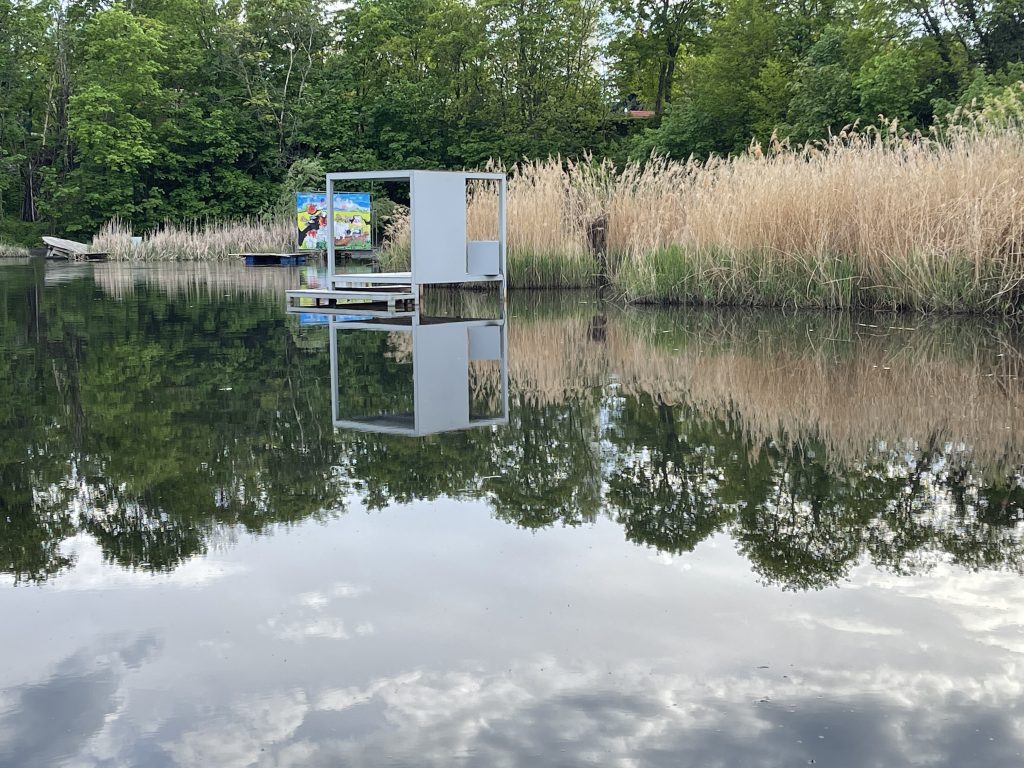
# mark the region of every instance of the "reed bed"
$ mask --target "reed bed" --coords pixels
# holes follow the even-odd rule
[[[144,235],[138,245],[134,245],[131,228],[117,218],[107,223],[93,239],[92,250],[107,252],[112,260],[208,261],[227,259],[234,254],[267,252],[276,253],[293,251],[295,246],[295,227],[289,220],[249,218],[240,221],[222,222],[205,221],[180,224],[166,223],[161,227]]]
[[[659,402],[688,405],[740,424],[754,445],[808,439],[820,441],[836,459],[857,463],[884,446],[892,450],[915,450],[931,444],[995,468],[1024,465],[1024,434],[1017,428],[1024,413],[1024,339],[1007,328],[958,320],[907,325],[905,316],[831,313],[768,317],[737,311],[682,310],[653,312],[591,303],[560,314],[525,310],[520,300],[509,328],[511,386],[518,395],[548,403],[601,390],[633,395],[649,395]]]
[[[0,259],[22,259],[30,257],[31,253],[27,248],[17,245],[0,242]]]
[[[937,142],[920,136],[873,132],[839,135],[826,144],[794,151],[779,146],[764,154],[757,148],[740,157],[703,164],[660,162],[628,167],[617,181],[618,193],[609,200],[610,242],[618,257],[614,282],[633,301],[669,301],[843,308],[860,306],[887,309],[1012,312],[1021,309],[1024,298],[1024,184],[1024,135],[1015,129],[996,132],[962,129]]]
[[[898,125],[845,131],[828,141],[795,148],[774,140],[767,149],[755,144],[742,156],[683,162],[655,158],[618,169],[608,162],[568,162],[558,158],[525,162],[508,170],[508,275],[511,288],[565,288],[592,285],[604,277],[627,301],[792,307],[899,309],[1007,313],[1024,310],[1024,145],[1022,126],[1014,120],[991,121],[983,113],[928,137],[900,131]],[[486,183],[470,192],[467,226],[469,237],[494,237],[497,191]],[[398,245],[399,261],[408,259],[408,220],[393,221],[390,242]]]

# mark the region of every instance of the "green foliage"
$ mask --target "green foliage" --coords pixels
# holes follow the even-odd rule
[[[740,151],[749,144],[755,125],[776,125],[785,114],[780,112],[780,72],[772,57],[777,48],[779,35],[777,14],[763,0],[738,0],[728,5],[726,12],[712,24],[706,51],[689,57],[682,64],[682,98],[676,99],[659,127],[649,132],[635,143],[634,154],[641,157],[648,155],[652,149],[662,154],[683,158],[693,154],[704,157],[712,153],[725,154]]]
[[[141,286],[118,299],[98,300],[93,278],[46,286],[43,264],[0,268],[0,572],[22,583],[44,582],[75,565],[62,545],[70,536],[89,535],[112,564],[149,571],[167,571],[240,532],[258,532],[344,513],[346,500],[355,496],[368,508],[444,497],[485,502],[496,519],[526,529],[587,524],[604,515],[620,524],[624,539],[665,553],[688,553],[715,535],[727,535],[763,580],[794,589],[819,589],[839,582],[864,558],[894,572],[909,572],[938,555],[971,569],[1024,569],[1024,548],[1019,533],[1024,497],[1019,470],[1002,464],[978,465],[953,442],[924,437],[914,452],[874,441],[867,455],[846,461],[815,436],[756,436],[731,404],[723,409],[684,401],[673,405],[651,392],[582,387],[538,401],[536,390],[514,381],[507,427],[461,431],[417,439],[332,430],[328,342],[323,329],[304,329],[286,315],[277,296],[187,292],[176,297]],[[640,355],[688,347],[722,334],[706,353],[762,357],[776,367],[780,355],[855,355],[854,341],[843,341],[824,353],[795,318],[724,318],[747,332],[722,333],[721,315],[637,312],[624,329]],[[410,373],[389,333],[351,331],[341,334],[343,369],[338,394],[341,413],[408,410]],[[513,307],[519,327],[564,319],[583,305],[560,298]],[[606,318],[587,305],[586,344],[603,345]],[[915,347],[943,355],[965,348],[943,336]],[[965,337],[981,332],[954,324]]]
[[[957,107],[984,100],[1023,76],[1024,20],[1017,0],[867,3],[832,0],[799,3],[762,0],[360,0],[327,7],[307,0],[135,0],[110,4],[84,0],[0,0],[0,217],[41,223],[41,230],[89,237],[109,216],[120,216],[139,234],[168,220],[240,218],[273,210],[297,185],[314,186],[315,169],[345,170],[390,167],[458,168],[531,157],[645,158],[653,151],[681,158],[742,151],[755,138],[819,139],[849,123],[898,119],[905,127],[925,129]],[[628,119],[622,112],[645,105],[657,114],[649,121]]]
[[[0,243],[7,243],[25,246],[32,246],[38,244],[43,233],[39,224],[35,222],[24,222],[14,218],[0,218]]]

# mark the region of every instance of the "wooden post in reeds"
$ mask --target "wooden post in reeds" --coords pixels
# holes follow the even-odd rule
[[[586,230],[589,249],[594,254],[598,269],[598,287],[604,287],[609,283],[607,246],[608,240],[608,224],[609,218],[607,213],[602,213],[587,223]]]

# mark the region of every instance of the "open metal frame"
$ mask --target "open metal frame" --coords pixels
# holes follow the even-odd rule
[[[420,436],[462,429],[507,424],[509,411],[508,355],[507,325],[505,319],[473,319],[423,318],[417,312],[410,317],[357,320],[343,317],[331,318],[329,329],[331,368],[332,420],[335,428],[408,436]],[[339,410],[339,376],[338,333],[345,331],[407,332],[412,335],[413,409],[410,414],[342,419]],[[469,362],[475,359],[497,359],[500,364],[501,414],[495,417],[471,418],[469,411]],[[498,347],[496,356],[485,340],[480,351],[474,352],[473,334],[478,331],[485,333],[489,327],[498,331]],[[464,383],[466,401],[460,398]]]
[[[408,170],[327,173],[326,178],[328,216],[327,283],[331,288],[386,283],[407,286],[418,299],[420,285],[479,282],[500,282],[503,302],[505,297],[507,265],[506,228],[507,179],[503,173]],[[409,182],[410,188],[410,271],[393,273],[336,273],[334,193],[336,183],[351,181]],[[466,234],[466,185],[468,181],[497,181],[499,189],[497,241],[468,241]]]

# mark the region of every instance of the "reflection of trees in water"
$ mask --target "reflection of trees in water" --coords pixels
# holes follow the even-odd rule
[[[412,439],[363,433],[339,434],[342,460],[352,480],[364,486],[364,504],[375,510],[390,504],[442,497],[487,498],[498,517],[526,528],[555,524],[577,524],[594,519],[601,507],[601,480],[596,403],[592,402],[539,406],[520,399],[511,405],[509,425],[496,430],[478,429]]]
[[[926,568],[940,557],[968,568],[1005,568],[1024,572],[1024,544],[1019,523],[1024,515],[1024,495],[1019,476],[980,478],[958,453],[928,445],[911,454],[882,447],[860,464],[840,466],[830,461],[822,445],[809,440],[788,442],[762,441],[756,444],[735,421],[707,417],[681,406],[670,407],[641,396],[628,405],[637,412],[628,429],[611,430],[618,456],[608,482],[608,501],[631,539],[674,554],[691,550],[711,534],[725,529],[758,573],[768,581],[799,589],[820,588],[841,581],[853,566],[865,560],[898,573]]]
[[[73,535],[77,529],[74,518],[64,498],[41,500],[32,499],[31,480],[10,471],[10,466],[0,466],[0,573],[10,573],[16,581],[41,582],[71,566],[71,560],[61,552],[60,545],[68,537]]]
[[[681,420],[675,408],[648,397],[626,399],[609,437],[616,448],[616,456],[608,480],[608,504],[624,527],[627,540],[650,545],[662,551],[681,552],[690,551],[701,541],[720,530],[736,511],[738,503],[722,485],[724,478],[720,466],[719,452],[728,448],[723,433],[728,424],[698,419]]]
[[[299,350],[304,332],[282,322],[277,301],[194,302],[169,300],[164,295],[143,290],[122,302],[94,302],[91,282],[83,280],[43,293],[40,276],[21,271],[2,285],[0,404],[0,568],[20,581],[41,580],[71,565],[58,545],[77,531],[89,532],[102,546],[106,559],[125,566],[164,571],[205,550],[215,532],[226,525],[258,533],[271,525],[322,517],[341,507],[344,485],[334,474],[335,457],[321,417],[330,399],[316,368],[326,370],[327,354],[322,342],[314,353]]]
[[[765,475],[760,494],[752,497],[730,528],[739,548],[764,578],[798,588],[821,588],[844,578],[859,557],[861,532],[877,497],[851,474],[831,472],[802,445],[797,444],[791,451],[769,456],[770,471]]]
[[[515,407],[510,409],[510,422],[491,451],[488,474],[496,476],[487,486],[491,493],[491,502],[497,518],[528,527],[539,527],[557,522],[568,525],[578,525],[594,519],[601,509],[601,469],[598,442],[598,423],[596,409],[585,401],[566,406],[532,405],[518,397]]]
[[[571,317],[520,311],[520,331],[512,327],[513,398],[509,426],[413,439],[331,431],[327,332],[282,320],[279,298],[190,302],[141,288],[118,302],[97,302],[87,279],[42,292],[41,274],[25,270],[0,288],[0,568],[18,581],[42,581],[73,565],[59,544],[79,531],[94,536],[110,563],[156,571],[172,569],[230,531],[254,531],[333,515],[353,492],[370,508],[444,496],[486,500],[497,518],[524,528],[583,524],[604,514],[621,525],[627,540],[668,553],[689,552],[712,535],[726,533],[765,581],[803,590],[835,584],[865,559],[894,572],[918,571],[943,558],[970,568],[1024,569],[1024,550],[1019,533],[1024,502],[1020,476],[996,461],[979,464],[979,454],[947,442],[948,425],[939,424],[921,444],[844,442],[805,430],[789,432],[795,406],[775,389],[757,395],[751,388],[756,364],[763,375],[779,350],[760,335],[719,327],[721,346],[710,343],[707,328],[646,328],[662,315],[640,313],[632,343],[614,312],[595,329],[591,309]],[[397,385],[402,357],[385,334],[351,334],[345,342],[361,365],[342,381],[340,399],[353,411],[382,396],[401,407],[408,394]],[[967,362],[963,371],[945,361],[949,384],[981,375]],[[732,383],[722,366],[742,359],[747,379]],[[612,387],[607,354],[629,369]],[[817,351],[798,365],[803,373],[827,361]],[[908,424],[926,424],[923,402],[915,404]],[[917,362],[934,374],[936,366],[922,351]],[[998,405],[991,391],[984,390],[983,407]],[[686,348],[686,354],[668,355],[670,343]],[[828,352],[858,359],[852,348]],[[772,397],[790,405],[772,411]]]

